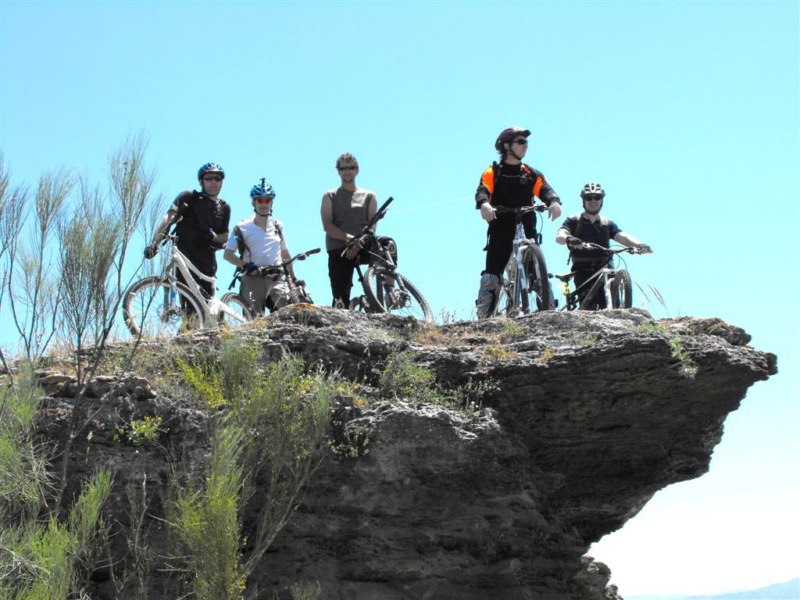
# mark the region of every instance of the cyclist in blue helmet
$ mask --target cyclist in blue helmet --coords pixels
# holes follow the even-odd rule
[[[240,285],[240,294],[248,304],[253,315],[260,316],[264,314],[266,307],[276,310],[290,303],[290,288],[281,280],[259,274],[258,268],[264,266],[275,266],[292,258],[285,241],[282,223],[272,217],[273,203],[276,195],[273,187],[263,178],[249,191],[254,212],[252,217],[241,221],[234,226],[225,246],[224,259],[243,272]],[[293,265],[289,265],[290,285],[296,280]]]
[[[145,248],[144,254],[147,259],[153,258],[164,235],[172,225],[176,224],[174,232],[177,238],[177,247],[203,275],[216,277],[217,265],[215,253],[227,241],[231,209],[227,202],[219,198],[225,174],[224,169],[217,163],[209,162],[202,165],[198,171],[197,176],[202,191],[189,190],[180,193],[175,199],[169,210],[157,227],[151,244]],[[195,277],[198,284],[208,297],[212,297],[216,292],[212,283]],[[179,271],[178,278],[183,279]]]

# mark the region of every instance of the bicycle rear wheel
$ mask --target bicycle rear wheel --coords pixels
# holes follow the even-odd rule
[[[612,297],[612,308],[632,308],[632,284],[630,275],[627,270],[618,270],[611,287]]]
[[[220,301],[231,309],[244,319],[244,322],[234,318],[222,311],[219,312],[218,321],[221,326],[238,326],[254,319],[254,315],[251,311],[249,306],[241,295],[233,292],[228,292],[221,297]]]
[[[417,288],[407,279],[396,272],[390,272],[385,269],[371,267],[366,270],[364,278],[364,290],[373,312],[387,312],[403,316],[411,316],[417,319],[432,323],[433,318],[429,305]]]
[[[153,338],[171,337],[190,330],[205,327],[205,317],[203,303],[183,284],[177,281],[173,284],[157,276],[142,279],[132,285],[125,294],[123,305],[123,315],[125,323],[132,335]]]
[[[522,290],[522,313],[528,313],[534,310],[543,311],[553,309],[553,296],[545,260],[541,248],[535,244],[530,244],[522,249],[522,259],[528,286],[528,290]]]

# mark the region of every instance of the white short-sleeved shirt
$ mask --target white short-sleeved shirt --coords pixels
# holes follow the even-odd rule
[[[242,259],[246,262],[252,262],[258,266],[272,266],[281,263],[281,251],[287,249],[285,241],[279,231],[283,231],[282,223],[271,218],[267,220],[266,228],[262,228],[255,223],[255,216],[238,223],[232,230],[225,247],[235,252],[239,250],[241,244],[244,248]]]

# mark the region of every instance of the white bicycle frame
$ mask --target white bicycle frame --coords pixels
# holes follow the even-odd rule
[[[175,287],[178,282],[176,270],[182,274],[185,284],[200,303],[203,310],[206,324],[204,328],[209,329],[214,328],[218,321],[219,314],[223,313],[237,323],[245,323],[246,319],[218,299],[216,295],[216,278],[208,276],[202,273],[193,265],[189,259],[178,250],[174,236],[168,236],[172,247],[171,259],[166,268],[163,278],[170,282],[170,286]],[[192,274],[204,281],[209,282],[214,293],[212,297],[207,299],[204,292],[199,286]]]
[[[513,316],[519,310],[522,304],[522,289],[528,289],[529,285],[523,264],[521,246],[530,243],[525,237],[523,223],[517,223],[515,236],[513,242],[513,249],[511,258],[506,269],[509,277],[513,277],[513,289],[510,297],[514,303],[510,312]]]

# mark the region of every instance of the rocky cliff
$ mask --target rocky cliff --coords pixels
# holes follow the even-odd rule
[[[640,310],[594,313],[539,313],[513,321],[500,320],[432,326],[390,316],[365,316],[327,309],[293,307],[235,332],[256,348],[263,363],[275,361],[285,349],[358,385],[363,399],[340,394],[331,437],[351,445],[347,453],[328,448],[291,520],[247,584],[289,599],[288,585],[298,581],[318,581],[327,599],[572,600],[616,598],[616,590],[607,588],[609,569],[585,556],[589,545],[634,517],[659,488],[705,474],[713,450],[721,438],[726,415],[737,408],[751,384],[776,373],[776,356],[749,348],[747,333],[717,320],[678,319],[655,322]],[[117,484],[108,505],[109,523],[124,525],[130,518],[125,482],[144,482],[156,490],[168,480],[171,459],[200,462],[207,449],[205,418],[176,388],[160,389],[153,371],[99,377],[83,410],[91,422],[73,448],[70,481],[77,482],[103,464],[112,469]],[[425,403],[414,397],[382,401],[375,388],[388,357],[405,350],[416,364],[431,371],[442,390],[457,390],[462,407]],[[75,391],[68,377],[50,373],[41,377],[47,391],[41,434],[62,445]],[[162,417],[166,430],[157,444],[132,447],[113,439],[118,427],[143,416]],[[172,352],[213,356],[219,346],[219,334],[205,331],[172,341]],[[146,519],[153,554],[166,553],[161,507],[156,493]],[[114,598],[111,567],[94,573],[92,598]],[[150,580],[151,598],[163,597],[162,572],[156,569]],[[168,347],[153,342],[144,352],[155,358]],[[245,529],[259,508],[254,505],[244,516]],[[115,552],[125,552],[119,539]]]

